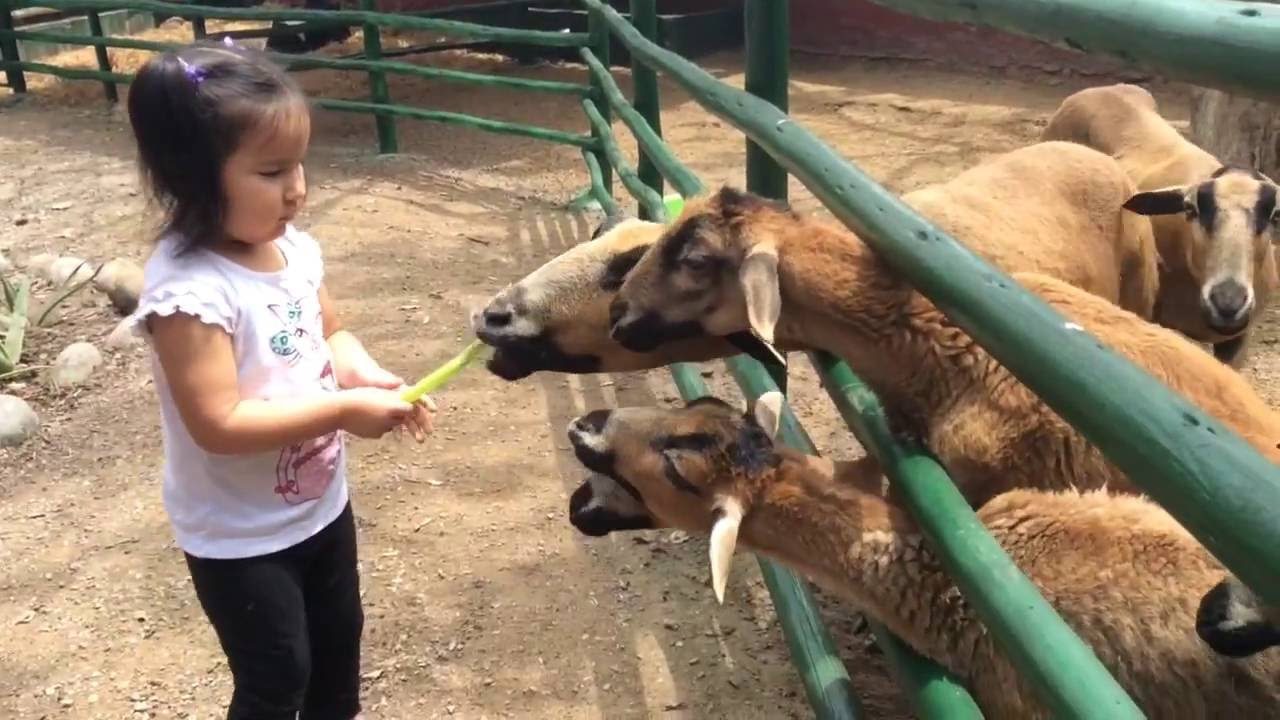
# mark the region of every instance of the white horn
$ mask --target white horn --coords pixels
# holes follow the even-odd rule
[[[736,545],[737,537],[744,510],[735,498],[727,498],[721,503],[721,515],[715,522],[710,534],[709,550],[713,588],[718,602],[723,603],[728,574]]]

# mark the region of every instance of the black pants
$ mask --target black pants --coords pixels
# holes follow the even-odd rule
[[[349,720],[359,712],[359,651],[364,618],[359,595],[355,530],[350,503],[334,521],[308,540],[272,554],[242,559],[206,559],[185,555],[197,596],[220,641],[234,679],[234,691],[228,711],[228,720],[292,720],[300,710],[302,720]]]

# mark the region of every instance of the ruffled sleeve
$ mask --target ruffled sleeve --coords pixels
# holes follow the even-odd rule
[[[230,334],[235,333],[237,316],[235,306],[231,301],[232,293],[224,277],[202,263],[175,259],[158,247],[144,270],[144,287],[136,309],[129,317],[131,328],[135,334],[145,338],[149,336],[146,321],[151,315],[168,316],[179,313],[192,316],[207,324],[220,327]]]

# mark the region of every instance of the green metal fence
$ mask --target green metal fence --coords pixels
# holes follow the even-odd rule
[[[1273,601],[1280,595],[1280,523],[1271,511],[1280,505],[1280,471],[1235,434],[1083,331],[912,210],[786,115],[786,1],[747,0],[747,93],[725,85],[695,65],[659,47],[600,0],[582,0],[626,45],[636,62],[664,72],[700,104],[748,136],[748,189],[775,197],[785,197],[788,170],[847,225],[1172,514],[1230,568]],[[1138,708],[1083,642],[1068,628],[982,526],[942,469],[923,449],[903,445],[890,434],[878,398],[842,362],[826,353],[809,353],[829,395],[857,437],[884,465],[940,559],[990,631],[1055,716],[1078,718],[1143,717]],[[921,716],[954,718],[978,714],[973,701],[940,670],[899,649],[884,628],[875,629],[901,677],[934,680],[908,687]],[[973,17],[959,5],[1011,25],[1015,17],[1028,26],[1026,7],[1038,7],[1042,23],[1057,7],[1067,13],[1103,4],[1086,0],[1051,2],[990,0],[959,4],[923,0],[901,3],[887,3]],[[638,139],[642,152],[686,198],[702,190],[697,180],[679,176],[678,163],[654,133],[635,126],[615,89],[606,85],[606,96]],[[1115,5],[1160,37],[1187,37],[1178,3],[1149,0]],[[1237,61],[1197,74],[1265,97],[1268,86]],[[774,387],[774,382],[754,361],[732,357],[728,367],[750,399]],[[1243,54],[1257,60],[1280,46],[1250,29],[1224,39],[1200,32],[1203,42],[1236,48],[1244,41]],[[811,701],[823,717],[856,713],[856,705],[807,685]],[[1179,55],[1148,41],[1128,57],[1177,72],[1184,66],[1163,62]],[[810,453],[815,449],[789,414],[782,436],[786,443]],[[685,365],[670,368],[686,399],[704,392]],[[1100,42],[1114,30],[1092,29],[1083,13],[1071,27]],[[664,217],[648,192],[632,192],[651,217]],[[1143,15],[1132,7],[1160,12],[1182,35]],[[1264,17],[1236,4],[1239,17]],[[1185,50],[1196,58],[1210,52],[1196,45]],[[638,94],[636,104],[656,104]],[[597,76],[604,68],[587,60]]]
[[[126,8],[191,19],[199,36],[205,18],[342,22],[365,26],[365,60],[275,54],[277,60],[294,70],[324,67],[370,73],[371,102],[317,99],[320,108],[375,114],[381,151],[396,151],[394,117],[412,117],[543,139],[581,148],[590,183],[588,192],[607,212],[618,209],[611,190],[614,173],[648,219],[664,221],[663,181],[687,198],[704,187],[662,141],[656,71],[664,72],[700,104],[745,134],[748,190],[785,199],[788,171],[895,268],[1176,517],[1235,573],[1271,602],[1280,602],[1280,523],[1269,510],[1280,506],[1280,472],[1240,438],[1084,332],[926,220],[787,116],[787,0],[746,0],[747,92],[723,84],[697,66],[655,44],[656,0],[631,0],[631,22],[599,0],[581,0],[589,14],[588,33],[552,33],[372,12],[371,0],[362,0],[362,12],[220,8],[141,0],[0,0],[0,64],[12,90],[25,90],[24,71],[102,82],[110,100],[130,75],[111,72],[107,47],[165,50],[171,45],[103,36],[92,14]],[[841,361],[825,352],[808,353],[836,409],[897,485],[936,553],[992,634],[1055,715],[1068,718],[1137,718],[1143,714],[990,536],[941,468],[923,448],[907,446],[890,434],[879,399]],[[896,8],[937,18],[969,20],[1111,54],[1186,78],[1267,98],[1273,86],[1265,69],[1280,51],[1280,9],[1209,0],[1190,10],[1175,0],[1135,0],[1117,5],[1094,0],[973,0],[959,5],[941,0],[882,0]],[[378,28],[422,29],[476,38],[575,48],[588,68],[588,84],[518,79],[426,67],[382,59]],[[384,80],[389,73],[579,96],[590,133],[580,134],[393,104]],[[819,718],[849,718],[861,715],[854,691],[804,581],[763,558],[759,562],[807,695]],[[982,714],[960,682],[873,623],[873,633],[921,718],[980,718]],[[68,69],[18,60],[17,40],[88,44],[96,48],[99,70]],[[89,36],[13,30],[11,10],[34,5],[88,13]],[[746,397],[785,386],[785,372],[739,355],[724,361]],[[628,49],[633,67],[634,103],[628,101],[609,72],[610,35]],[[633,133],[641,150],[637,168],[629,167],[612,134],[613,114]],[[787,406],[780,435],[785,443],[811,454],[817,450]],[[695,369],[678,363],[669,370],[686,400],[707,394]]]
[[[5,72],[8,86],[17,92],[26,92],[25,73],[49,74],[59,78],[102,81],[107,100],[116,101],[117,86],[131,82],[132,74],[113,72],[107,50],[112,47],[159,51],[177,48],[183,45],[105,36],[95,19],[100,11],[133,10],[192,20],[193,38],[216,37],[205,32],[205,19],[312,22],[324,26],[344,23],[363,27],[364,59],[340,59],[318,55],[268,54],[291,71],[325,68],[368,72],[370,84],[370,102],[317,98],[313,103],[324,110],[374,114],[380,152],[396,152],[398,145],[394,117],[404,117],[469,126],[488,131],[518,135],[595,150],[599,142],[591,136],[516,123],[507,123],[471,115],[411,107],[393,103],[385,76],[395,74],[545,93],[589,96],[593,89],[589,85],[524,79],[437,68],[383,59],[381,29],[430,31],[464,38],[551,47],[575,48],[588,46],[588,34],[494,27],[445,19],[373,12],[374,0],[361,0],[363,11],[348,11],[218,7],[147,0],[0,0],[0,69]],[[97,52],[98,70],[70,68],[20,59],[17,44],[19,40],[94,46]],[[90,24],[90,35],[14,29],[12,11],[28,7],[42,7],[87,14]]]

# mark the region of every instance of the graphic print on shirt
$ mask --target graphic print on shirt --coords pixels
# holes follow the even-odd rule
[[[337,473],[342,451],[342,438],[340,430],[324,436],[286,447],[281,452],[277,462],[275,492],[291,505],[311,501],[322,497]],[[292,300],[286,305],[274,304],[267,306],[285,327],[270,337],[271,351],[294,367],[304,359],[317,357],[323,347],[318,340],[321,335],[322,319],[317,306],[311,328],[301,322],[304,315],[301,300]],[[327,392],[336,391],[337,386],[331,361],[326,359],[318,378],[320,387]]]
[[[286,305],[271,304],[267,307],[280,321],[284,327],[271,337],[269,343],[273,353],[283,358],[291,365],[295,365],[309,352],[319,351],[320,346],[317,334],[302,323],[303,309],[301,300],[290,300]],[[322,319],[318,306],[315,311],[314,326],[322,326]]]

